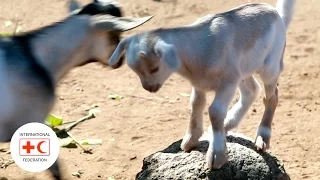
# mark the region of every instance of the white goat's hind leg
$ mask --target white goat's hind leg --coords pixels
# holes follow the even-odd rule
[[[206,102],[206,93],[199,90],[196,90],[193,86],[190,98],[191,110],[191,115],[188,128],[182,142],[181,147],[184,151],[188,152],[195,148],[198,144],[199,143],[199,139],[201,136],[203,132],[203,113]]]
[[[241,81],[239,85],[240,93],[240,98],[236,104],[228,111],[227,116],[224,123],[225,129],[226,132],[238,126],[238,125],[247,112],[250,107],[260,92],[261,88],[259,84],[253,76],[249,76],[251,77],[246,78]]]
[[[259,150],[266,151],[264,150],[269,149],[270,144],[271,132],[271,127],[275,110],[277,106],[278,102],[278,94],[277,81],[272,82],[274,83],[269,84],[265,84],[265,87],[266,95],[263,100],[265,108],[264,112],[263,117],[259,126],[255,143],[256,148]]]
[[[275,111],[278,104],[278,90],[277,85],[278,79],[283,68],[283,59],[284,47],[285,43],[281,44],[282,43],[278,43],[274,45],[274,49],[267,59],[265,61],[265,66],[261,72],[260,71],[260,76],[263,82],[265,91],[265,96],[263,100],[265,108],[263,116],[258,129],[257,134],[255,141],[255,145],[257,149],[264,151],[270,148],[271,129],[272,123]]]
[[[213,134],[213,141],[211,141],[207,152],[207,158],[208,168],[213,169],[218,169],[222,167],[228,161],[226,141],[226,136],[224,126],[224,120],[228,111],[228,107],[231,102],[237,88],[238,83],[233,82],[229,82],[222,80],[223,83],[216,92],[215,98],[209,109],[210,122],[211,122]]]
[[[278,91],[277,84],[279,76],[281,72],[282,67],[282,55],[284,54],[277,53],[273,53],[267,60],[271,64],[267,64],[263,71],[259,73],[263,82],[265,90],[265,96],[263,100],[265,108],[263,116],[257,132],[257,136],[255,141],[255,145],[258,150],[260,150],[264,151],[269,148],[270,144],[271,132],[271,127],[275,111],[278,104]],[[280,59],[280,61],[276,61],[276,59]]]

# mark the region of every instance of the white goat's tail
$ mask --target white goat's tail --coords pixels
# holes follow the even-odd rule
[[[295,8],[296,0],[277,0],[277,3],[276,8],[285,25],[286,29],[288,29],[288,27],[292,20],[294,14]]]

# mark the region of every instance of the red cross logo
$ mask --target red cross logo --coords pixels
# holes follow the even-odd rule
[[[26,145],[22,146],[22,149],[25,149],[29,155],[31,152],[31,150],[35,148],[33,145],[31,145],[30,141],[27,141]]]
[[[19,142],[19,155],[22,156],[50,156],[50,139],[48,138],[21,138]]]

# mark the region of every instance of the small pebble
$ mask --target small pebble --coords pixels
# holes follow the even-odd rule
[[[134,157],[130,157],[130,160],[133,160],[137,158],[137,156],[132,156]]]

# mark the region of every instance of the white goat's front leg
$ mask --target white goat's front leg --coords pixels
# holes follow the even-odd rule
[[[261,89],[260,85],[259,84],[253,76],[249,76],[251,77],[246,78],[241,81],[239,85],[240,93],[240,97],[237,103],[228,111],[227,116],[224,123],[225,129],[226,133],[227,132],[236,127],[237,127],[240,122],[247,112],[259,93]]]
[[[211,141],[207,152],[207,158],[208,168],[213,169],[218,169],[222,167],[228,161],[226,141],[226,136],[224,126],[224,120],[228,111],[228,107],[231,102],[237,88],[237,82],[228,82],[224,80],[223,83],[216,92],[215,98],[213,102],[209,108],[209,113],[213,134],[213,141]]]
[[[189,152],[193,149],[196,148],[199,142],[199,138],[202,136],[203,130],[203,112],[206,102],[206,96],[205,92],[198,90],[193,87],[192,90],[190,98],[191,110],[191,115],[188,128],[182,142],[181,147],[184,151]]]

